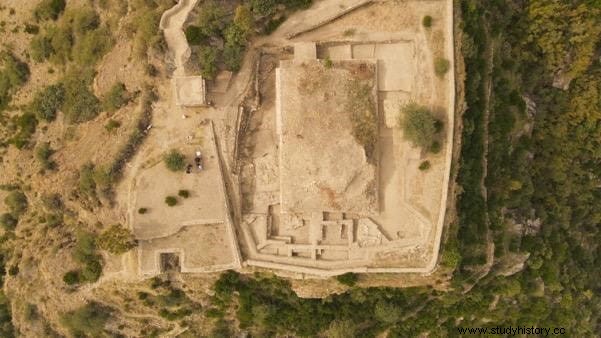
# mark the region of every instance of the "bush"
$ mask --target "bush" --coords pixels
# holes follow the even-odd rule
[[[172,150],[164,157],[164,161],[168,169],[174,172],[181,171],[186,167],[185,156],[176,150]]]
[[[35,116],[31,113],[25,113],[21,115],[14,117],[14,121],[18,131],[16,133],[13,137],[11,141],[17,149],[22,149],[30,144],[30,139],[35,132],[36,131],[38,122]]]
[[[178,196],[185,198],[187,198],[191,195],[190,194],[188,190],[179,190],[178,192]]]
[[[66,6],[66,0],[42,0],[35,8],[33,13],[35,18],[39,21],[50,20],[56,20],[64,10]]]
[[[83,265],[82,269],[79,273],[79,278],[80,282],[94,282],[98,280],[102,272],[102,265],[100,261],[100,257],[96,251],[96,239],[92,233],[84,232],[78,233],[76,245],[72,254],[74,259]]]
[[[124,84],[119,82],[114,84],[104,98],[103,102],[103,106],[104,110],[111,113],[126,105],[129,100],[129,96],[126,88]]]
[[[431,166],[430,162],[428,161],[423,161],[419,166],[419,170],[423,171],[428,170]]]
[[[80,281],[79,271],[75,270],[70,270],[72,271],[69,271],[63,275],[63,279],[64,283],[71,286],[72,285],[78,284]]]
[[[146,208],[139,208],[138,211],[139,214],[146,214],[148,211],[148,209]]]
[[[401,319],[402,312],[400,308],[395,305],[385,301],[379,301],[375,306],[374,311],[374,315],[377,320],[384,323],[389,324],[395,323]]]
[[[111,317],[113,310],[106,306],[96,302],[92,302],[74,310],[62,315],[61,320],[62,325],[75,337],[98,337],[105,336],[105,326]]]
[[[426,107],[417,105],[414,102],[406,105],[401,109],[400,122],[405,137],[409,140],[416,146],[424,148],[428,147],[432,144],[434,136],[436,132],[435,124],[435,120],[430,111]]]
[[[6,231],[11,231],[15,229],[18,223],[18,219],[13,216],[13,215],[9,213],[5,213],[0,216],[0,225]]]
[[[343,284],[351,287],[355,285],[358,280],[358,275],[355,273],[349,272],[344,274],[336,276],[337,281]]]
[[[104,126],[106,131],[109,133],[111,133],[121,126],[121,123],[118,121],[111,119],[109,119],[109,120],[105,126]]]
[[[235,72],[240,69],[244,51],[244,46],[236,44],[226,43],[223,52],[223,60],[228,70]]]
[[[132,234],[130,230],[125,228],[119,224],[113,225],[107,230],[102,233],[98,239],[98,245],[103,249],[113,254],[122,254],[132,249],[138,245]]]
[[[213,79],[217,73],[218,69],[217,67],[218,51],[216,48],[210,46],[204,47],[199,50],[198,54],[198,58],[201,70],[201,75],[206,78]]]
[[[113,44],[112,36],[107,28],[101,28],[86,33],[81,38],[77,39],[77,42],[73,48],[73,60],[82,66],[93,65],[95,64],[109,51]]]
[[[433,20],[431,16],[427,15],[423,17],[422,24],[425,28],[430,28],[432,26],[432,22]]]
[[[201,45],[206,43],[208,39],[208,38],[204,33],[203,29],[200,27],[193,25],[191,25],[185,28],[185,35],[187,40],[190,45]]]
[[[219,4],[212,0],[204,2],[200,7],[199,11],[199,15],[196,23],[198,27],[201,34],[207,37],[215,37],[220,35],[221,31],[225,28],[228,16],[228,14],[225,8]]]
[[[4,202],[11,214],[17,218],[21,215],[27,210],[28,206],[28,202],[27,198],[23,192],[18,190],[13,190],[5,197]]]
[[[0,53],[0,110],[4,109],[7,106],[11,99],[13,94],[28,80],[30,74],[28,65],[18,59],[10,52],[4,51]]]
[[[93,119],[97,116],[101,109],[100,102],[89,88],[94,75],[92,70],[80,70],[76,69],[68,73],[63,79],[62,83],[65,89],[65,98],[63,106],[63,110],[66,120],[71,123],[79,123],[88,121]]]
[[[47,141],[36,148],[36,157],[41,164],[43,169],[47,170],[54,169],[56,166],[55,162],[54,162],[49,158],[54,154],[54,150],[50,147],[50,145]]]
[[[35,94],[34,98],[28,107],[31,112],[36,115],[37,118],[49,122],[55,120],[56,116],[64,101],[65,97],[65,92],[64,87],[60,84],[54,84],[46,87]]]
[[[437,57],[434,62],[434,69],[437,76],[442,78],[448,71],[450,68],[450,62],[446,59],[438,57]]]
[[[167,196],[165,199],[165,203],[170,207],[175,206],[177,203],[177,198],[173,196]]]
[[[430,152],[434,154],[438,154],[441,150],[441,146],[440,142],[436,141],[434,141],[431,146],[430,148]]]
[[[50,38],[44,35],[37,35],[31,40],[30,45],[30,54],[33,60],[37,62],[42,62],[48,59],[54,52],[53,46]]]

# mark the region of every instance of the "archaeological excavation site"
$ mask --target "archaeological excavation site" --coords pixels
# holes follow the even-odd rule
[[[194,47],[189,46],[184,30],[199,12],[197,0],[183,0],[163,14],[161,25],[169,51],[171,78],[161,89],[161,98],[156,104],[152,132],[127,171],[123,202],[127,207],[127,221],[140,245],[119,261],[111,262],[110,273],[123,276],[151,277],[165,272],[198,273],[228,270],[267,269],[303,277],[340,275],[348,272],[371,273],[432,273],[437,266],[446,210],[453,141],[454,117],[453,25],[451,1],[402,1],[332,0],[316,1],[310,8],[294,13],[270,34],[252,38],[237,72],[219,70],[209,79],[193,65]],[[424,147],[408,128],[412,120],[410,107],[427,112],[436,127]],[[184,170],[172,170],[164,159],[173,151]]]

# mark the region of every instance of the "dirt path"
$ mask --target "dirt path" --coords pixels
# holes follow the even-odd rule
[[[160,23],[160,28],[164,30],[164,35],[169,49],[173,55],[175,66],[174,76],[181,76],[185,75],[184,65],[191,55],[191,51],[182,28],[190,13],[196,5],[199,0],[180,0],[180,2],[170,9],[163,13]]]

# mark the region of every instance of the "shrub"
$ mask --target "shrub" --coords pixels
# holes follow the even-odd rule
[[[208,38],[200,27],[193,25],[191,25],[185,28],[185,35],[187,40],[190,45],[201,45],[206,43],[208,39]]]
[[[83,268],[80,272],[80,282],[94,282],[98,280],[102,272],[102,265],[100,261],[100,257],[96,252],[96,239],[92,233],[84,232],[78,233],[76,245],[72,254],[74,259],[82,264]]]
[[[436,132],[435,125],[435,120],[433,117],[431,112],[426,107],[418,105],[414,103],[410,103],[401,108],[400,123],[405,137],[409,140],[416,146],[424,148],[428,147],[432,144],[434,136]]]
[[[428,170],[431,166],[430,162],[428,161],[423,161],[419,166],[419,170],[423,171]]]
[[[92,7],[81,7],[79,8],[74,8],[69,10],[66,14],[68,17],[68,21],[72,22],[72,28],[75,34],[81,35],[94,30],[99,27],[100,23],[100,17]]]
[[[105,126],[104,126],[106,131],[110,133],[111,133],[121,126],[121,123],[118,121],[111,119],[109,119],[109,120]]]
[[[35,8],[33,13],[35,18],[39,21],[48,20],[56,20],[64,10],[66,5],[66,0],[42,0]]]
[[[255,13],[259,16],[269,16],[274,14],[276,9],[277,4],[277,0],[251,0],[250,2],[252,10]]]
[[[173,196],[167,196],[165,199],[165,203],[170,207],[175,206],[177,203],[177,198]]]
[[[90,85],[94,75],[92,70],[80,70],[76,69],[71,71],[63,78],[62,83],[65,89],[65,98],[63,106],[63,110],[66,120],[71,123],[79,123],[89,121],[97,116],[101,109],[100,102],[90,90]]]
[[[343,284],[351,287],[355,285],[358,280],[358,275],[355,273],[349,272],[344,274],[336,276],[337,281]]]
[[[29,49],[32,59],[37,62],[42,62],[48,59],[54,52],[51,39],[44,35],[37,35],[31,40]]]
[[[34,35],[35,35],[39,33],[39,27],[38,25],[26,23],[25,26],[24,31],[29,34]]]
[[[179,190],[178,192],[178,196],[185,198],[187,198],[191,195],[190,194],[188,190]]]
[[[343,32],[343,36],[348,37],[355,35],[356,31],[356,29],[352,28],[348,29],[347,29]]]
[[[357,327],[355,323],[350,320],[335,320],[330,323],[329,327],[326,331],[326,336],[329,338],[343,338],[356,337]]]
[[[54,120],[58,111],[61,107],[65,98],[65,92],[64,87],[60,84],[56,84],[48,86],[37,92],[28,107],[31,112],[36,115],[38,119],[47,121],[49,122]]]
[[[31,136],[36,132],[38,122],[35,116],[31,113],[25,113],[21,115],[14,117],[14,121],[18,131],[16,132],[11,141],[17,149],[22,149],[29,145]]]
[[[431,16],[427,15],[423,17],[422,24],[425,28],[430,28],[432,26],[432,22],[433,20]]]
[[[139,214],[146,214],[148,211],[148,209],[146,208],[139,208],[138,211]]]
[[[434,141],[431,146],[430,148],[430,152],[434,154],[438,154],[441,150],[441,146],[440,142],[436,141]]]
[[[54,211],[62,211],[64,207],[64,204],[62,200],[61,195],[57,193],[52,193],[54,194],[44,194],[41,199],[44,206],[47,210]]]
[[[106,306],[96,302],[91,302],[73,311],[67,312],[61,316],[61,323],[74,337],[98,337],[105,336],[105,326],[111,317],[113,310]]]
[[[6,231],[11,231],[15,229],[18,223],[18,219],[13,216],[13,215],[9,213],[5,213],[0,216],[0,225]]]
[[[109,30],[106,28],[101,28],[86,33],[82,37],[78,39],[73,49],[73,60],[82,66],[93,65],[97,63],[110,49],[113,43],[112,37]]]
[[[82,166],[79,173],[78,188],[83,193],[91,196],[95,195],[96,189],[96,184],[94,180],[94,164],[89,163]]]
[[[437,133],[438,133],[442,132],[444,127],[444,123],[440,120],[436,119],[434,123],[435,131]]]
[[[69,271],[63,275],[63,280],[65,284],[69,285],[73,285],[78,284],[80,280],[79,271],[75,270],[70,270],[72,271]]]
[[[437,57],[434,62],[434,69],[437,76],[442,78],[448,71],[450,68],[450,62],[446,59],[438,57]]]
[[[223,52],[223,60],[227,68],[231,71],[235,72],[240,69],[244,51],[244,46],[230,43],[226,43]]]
[[[196,23],[199,28],[201,34],[208,37],[215,37],[220,35],[221,31],[225,28],[228,16],[228,14],[225,8],[219,4],[212,0],[210,0],[203,3],[200,7],[199,11],[199,15]]]
[[[68,27],[58,27],[52,26],[47,29],[47,38],[50,42],[51,50],[49,57],[49,59],[52,63],[62,65],[66,64],[71,58],[74,40],[71,29]]]
[[[379,301],[375,306],[374,311],[374,315],[377,320],[384,323],[389,324],[395,323],[401,319],[402,312],[400,308],[395,305],[385,301]]]
[[[129,96],[126,88],[124,84],[120,82],[114,84],[104,98],[103,102],[103,106],[104,110],[111,113],[126,105],[129,100]]]
[[[11,214],[17,218],[21,215],[27,210],[28,206],[28,202],[27,198],[23,192],[19,190],[13,190],[5,197],[4,202]]]
[[[164,161],[168,169],[174,172],[178,171],[182,171],[185,168],[186,164],[185,160],[185,156],[176,150],[172,150],[164,157]]]
[[[53,155],[54,151],[50,146],[50,145],[47,141],[36,148],[36,157],[41,164],[43,169],[47,170],[54,169],[56,165],[50,158]]]
[[[218,70],[216,62],[218,57],[218,50],[215,48],[210,46],[208,47],[204,47],[199,50],[198,54],[198,58],[201,70],[201,75],[206,78],[213,79],[216,74]]]
[[[17,58],[11,53],[6,51],[0,52],[0,111],[7,106],[16,90],[24,84],[28,79],[30,74],[28,65]]]
[[[333,64],[333,62],[329,56],[327,56],[324,60],[324,64],[325,68],[332,68]]]
[[[137,243],[132,234],[130,230],[125,228],[119,224],[115,224],[101,234],[98,239],[98,245],[103,249],[113,254],[122,254],[136,247]]]

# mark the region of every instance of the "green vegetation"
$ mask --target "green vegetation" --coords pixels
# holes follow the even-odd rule
[[[415,103],[409,103],[401,108],[401,113],[399,116],[399,124],[403,130],[404,136],[416,146],[427,149],[433,143],[436,132],[436,128],[435,126],[436,120],[433,116],[432,112],[426,107],[418,105]]]
[[[160,316],[170,321],[180,320],[196,312],[197,314],[201,309],[201,305],[188,297],[183,290],[173,287],[169,281],[162,281],[157,278],[153,280],[154,293],[140,292],[138,294],[138,298],[143,301],[144,306],[155,308]]]
[[[100,337],[108,335],[105,330],[106,325],[112,317],[114,310],[108,306],[95,302],[91,302],[73,311],[67,312],[61,316],[61,323],[74,337]]]
[[[28,208],[28,200],[26,196],[22,191],[18,190],[13,190],[5,197],[4,202],[10,213],[17,218],[24,214]]]
[[[22,149],[30,146],[31,138],[36,131],[38,122],[35,116],[31,113],[24,113],[20,115],[16,115],[11,119],[11,123],[15,126],[16,131],[10,141],[17,149]]]
[[[66,120],[71,123],[79,123],[88,121],[93,119],[101,112],[101,103],[91,90],[91,84],[93,80],[94,73],[90,70],[73,69],[63,77],[62,84],[65,89],[65,97],[62,109]]]
[[[104,126],[106,131],[109,133],[112,133],[121,126],[121,123],[118,121],[113,119],[109,119],[109,120],[105,126]]]
[[[358,280],[359,279],[357,274],[355,273],[351,272],[336,276],[337,281],[343,284],[351,287],[355,285]]]
[[[65,96],[65,90],[61,83],[45,87],[36,93],[32,101],[29,105],[28,110],[36,116],[40,120],[50,122],[55,120],[57,113],[61,108],[64,102]]]
[[[98,238],[97,242],[99,247],[113,254],[122,254],[136,247],[137,246],[137,242],[134,237],[130,230],[125,228],[119,224],[115,224],[101,234]]]
[[[198,52],[198,57],[200,66],[201,74],[204,78],[213,79],[218,72],[217,63],[219,52],[216,48],[210,47],[201,47]]]
[[[189,198],[190,194],[191,193],[187,190],[179,190],[178,192],[178,196],[185,198]]]
[[[174,196],[167,196],[165,199],[165,203],[170,207],[177,205],[177,198]]]
[[[143,61],[147,59],[146,57],[149,50],[161,51],[165,50],[165,44],[163,36],[159,29],[160,18],[164,11],[173,6],[173,1],[163,1],[133,0],[130,3],[130,7],[133,12],[131,15],[132,20],[129,24],[129,30],[133,33],[134,50],[139,58]],[[127,11],[127,5],[125,5],[125,11]]]
[[[51,170],[56,168],[56,163],[50,159],[52,155],[56,152],[51,148],[49,142],[44,142],[36,148],[36,153],[35,151],[36,158],[41,164],[43,170]]]
[[[63,280],[70,285],[96,282],[99,278],[102,272],[101,256],[97,253],[96,240],[95,236],[91,233],[81,231],[83,232],[78,233],[75,246],[72,253],[73,258],[81,265],[80,269],[69,271],[63,276]]]
[[[5,213],[1,215],[0,216],[0,226],[6,231],[11,231],[15,229],[18,223],[18,219],[16,217],[9,213]]]
[[[421,162],[418,168],[419,168],[420,171],[425,171],[429,169],[430,169],[431,165],[430,162],[426,160],[426,161]]]
[[[375,152],[377,140],[377,121],[375,109],[375,104],[372,97],[372,87],[363,83],[359,80],[352,80],[347,85],[347,97],[349,98],[346,102],[345,109],[349,112],[352,125],[352,133],[357,142],[363,146],[368,162],[373,163],[376,155]]]
[[[146,208],[139,208],[138,211],[139,214],[146,214],[148,211],[148,209]]]
[[[103,99],[102,105],[104,110],[110,113],[112,113],[124,106],[129,102],[129,95],[125,86],[123,83],[118,82],[114,84],[106,95]]]
[[[436,75],[441,78],[447,73],[450,68],[450,62],[446,59],[438,57],[434,59],[434,70]]]
[[[171,171],[175,172],[184,170],[186,166],[186,163],[185,156],[176,150],[173,149],[168,153],[164,156],[164,161],[167,168]]]
[[[27,64],[21,61],[11,53],[7,51],[0,51],[0,111],[4,110],[10,102],[14,93],[28,80],[30,74]]]
[[[47,26],[44,32],[31,40],[31,56],[37,63],[49,59],[53,64],[64,65],[73,60],[79,67],[90,67],[96,64],[104,54],[109,51],[113,43],[111,34],[109,30],[105,25],[101,25],[100,18],[96,12],[91,8],[83,7],[68,9],[57,23]]]
[[[423,17],[422,21],[422,25],[426,28],[430,28],[432,25],[433,20],[431,16],[427,15]]]
[[[66,0],[42,0],[35,8],[33,13],[35,18],[39,21],[48,20],[57,20],[60,14],[64,11],[66,4]]]

